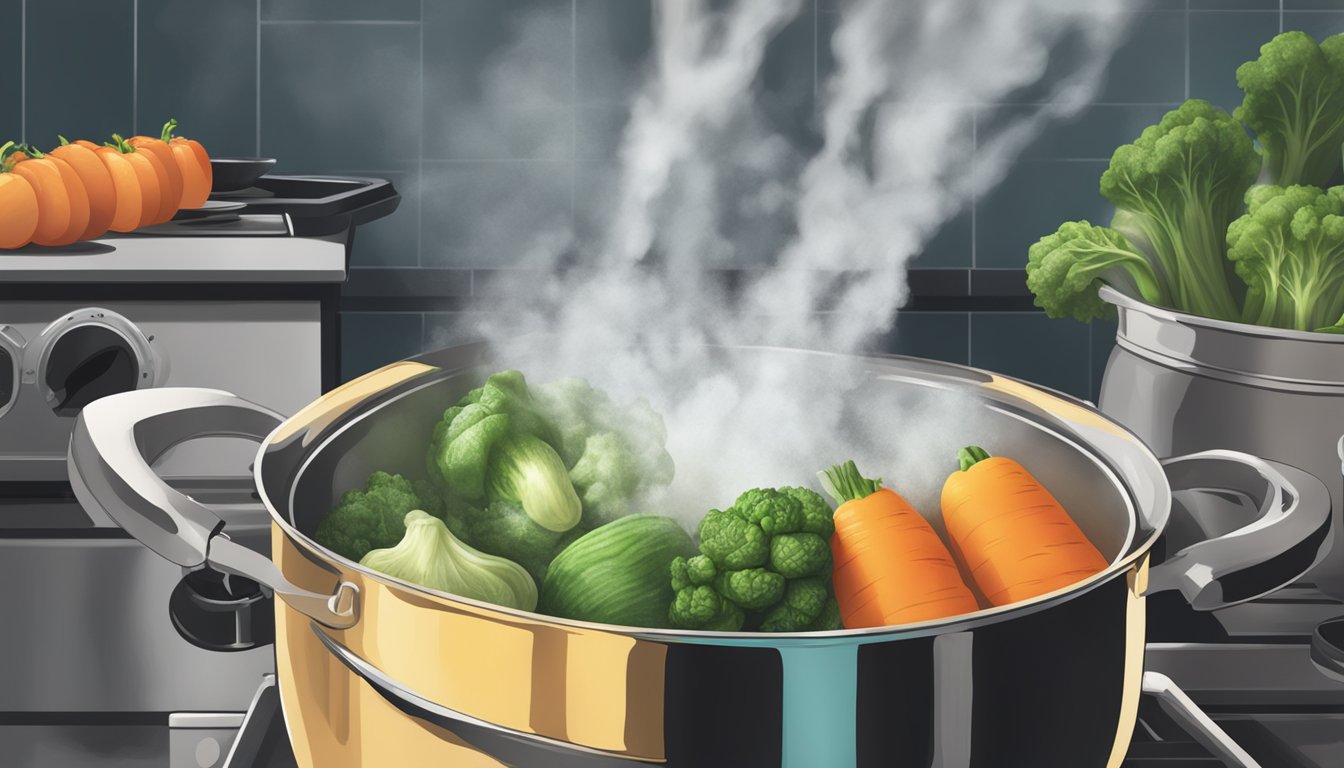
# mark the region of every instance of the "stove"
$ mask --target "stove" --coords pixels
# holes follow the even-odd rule
[[[64,460],[74,419],[85,404],[116,391],[165,386],[203,386],[227,389],[283,413],[293,413],[338,383],[339,326],[336,305],[357,227],[394,211],[400,199],[390,183],[376,179],[266,176],[248,191],[213,198],[209,212],[184,212],[171,222],[64,247],[0,251],[0,576],[9,585],[0,634],[0,763],[9,767],[134,766],[214,768],[223,764],[258,690],[275,670],[267,624],[274,609],[256,585],[187,573],[148,551],[105,517],[81,507],[70,488]],[[258,551],[269,552],[269,517],[255,493],[250,470],[256,444],[221,436],[169,447],[154,466],[169,483],[229,519],[230,537]]]

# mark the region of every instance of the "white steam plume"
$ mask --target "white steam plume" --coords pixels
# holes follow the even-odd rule
[[[842,5],[832,43],[835,66],[821,93],[821,147],[809,149],[770,130],[759,106],[758,79],[768,43],[802,11],[800,0],[655,0],[655,51],[647,80],[636,98],[621,146],[617,195],[605,236],[592,248],[577,243],[573,253],[538,259],[549,271],[519,275],[519,303],[489,318],[483,329],[510,361],[537,379],[581,374],[623,396],[646,396],[665,413],[678,474],[667,508],[691,519],[754,485],[806,484],[818,468],[851,457],[925,503],[947,472],[956,446],[988,439],[972,405],[955,410],[858,388],[858,365],[848,358],[723,357],[706,344],[779,343],[843,353],[861,353],[891,329],[906,295],[905,267],[938,228],[999,181],[1018,154],[1049,120],[1077,112],[1096,92],[1107,61],[1126,33],[1135,6],[1126,0],[995,0],[945,0],[920,4],[859,0]],[[772,270],[741,273],[746,285],[727,286],[706,265],[732,264],[734,255],[764,249]],[[541,349],[511,341],[534,331],[550,336]],[[1008,111],[986,107],[1020,98],[1028,90],[1030,103]]]

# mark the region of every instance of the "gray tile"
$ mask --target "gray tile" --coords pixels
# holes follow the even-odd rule
[[[1049,123],[1040,134],[1022,153],[1024,159],[1109,159],[1117,147],[1135,140],[1143,129],[1158,122],[1165,113],[1178,105],[1178,103],[1145,105],[1088,105],[1072,117],[1060,118]],[[1013,125],[1017,125],[1031,118],[1038,109],[1029,105],[1005,105],[981,109],[979,124],[982,141]]]
[[[22,81],[20,75],[22,64],[22,26],[18,21],[21,17],[23,0],[0,0],[0,16],[11,21],[0,26],[0,71],[8,72],[11,76],[0,78],[0,102],[8,106],[0,112],[0,143],[11,140],[20,141],[23,133],[21,100],[22,96]]]
[[[426,3],[424,10],[425,58],[425,158],[445,160],[570,159],[573,154],[574,51],[573,20],[570,4],[533,0],[503,3],[492,0],[458,0]]]
[[[341,375],[344,382],[385,365],[420,353],[423,349],[423,319],[421,313],[375,313],[347,312],[341,314]]]
[[[1241,103],[1244,95],[1236,81],[1236,70],[1242,64],[1258,57],[1260,47],[1278,34],[1279,17],[1277,12],[1252,12],[1232,13],[1206,12],[1190,14],[1190,94],[1230,111]]]
[[[761,63],[757,84],[763,93],[811,97],[815,89],[816,61],[815,57],[818,32],[818,19],[808,8],[799,14],[776,33],[767,45]]]
[[[359,164],[366,168],[394,168],[419,158],[420,139],[419,29],[412,25],[283,25],[262,26],[262,85],[261,154],[278,158],[277,171],[296,173],[317,172]]]
[[[642,83],[652,43],[652,0],[575,0],[575,73],[576,101],[582,105],[626,102]]]
[[[973,259],[973,217],[969,204],[965,210],[942,225],[936,233],[925,244],[921,252],[911,263],[911,267],[924,268],[940,268],[971,267]]]
[[[158,135],[159,128],[169,117],[179,120],[179,134],[201,141],[208,151],[217,156],[244,156],[256,154],[257,18],[255,3],[204,0],[139,0],[138,15],[137,123],[141,134]]]
[[[421,0],[380,0],[373,2],[366,0],[261,0],[261,18],[265,21],[306,21],[310,20],[331,21],[370,20],[403,21],[419,21]]]
[[[133,0],[108,0],[96,3],[82,3],[76,12],[65,2],[27,2],[26,39],[27,112],[25,132],[28,141],[42,147],[56,144],[57,134],[101,142],[115,132],[129,135],[133,130]]]
[[[1273,11],[1278,12],[1284,0],[1189,0],[1189,6],[1192,11],[1223,10],[1241,11],[1258,10]],[[1295,0],[1287,0],[1289,4]]]
[[[332,169],[330,174],[383,178],[391,181],[401,197],[397,210],[388,216],[357,228],[350,260],[351,267],[396,267],[419,266],[420,177],[417,165],[406,165],[396,170]]]
[[[1286,12],[1297,11],[1338,11],[1342,8],[1339,0],[1283,0],[1282,7]],[[1297,27],[1285,25],[1285,29],[1296,29]]]
[[[1028,247],[1039,239],[1056,231],[1060,224],[1069,220],[1085,219],[1096,224],[1107,224],[1113,214],[1113,206],[1101,196],[1098,190],[1101,175],[1108,165],[1107,161],[1024,161],[1014,166],[1006,179],[979,201],[976,208],[976,267],[1022,267],[1026,263]]]
[[[1096,403],[1099,396],[1102,379],[1111,353],[1115,346],[1115,338],[1118,325],[1114,322],[1101,320],[1094,320],[1090,325],[1089,331],[1091,348],[1090,356],[1091,360],[1091,387],[1089,400]]]
[[[421,221],[422,264],[426,266],[469,267],[520,266],[526,264],[549,263],[557,253],[567,248],[573,224],[571,190],[573,167],[569,162],[514,161],[510,162],[455,163],[427,162],[424,167],[423,197]]]
[[[1344,11],[1337,2],[1329,6],[1329,11],[1315,12],[1295,12],[1286,11],[1283,15],[1283,29],[1288,30],[1300,30],[1315,36],[1318,40],[1344,31]]]
[[[1186,13],[1161,10],[1135,15],[1128,37],[1112,57],[1107,67],[1103,84],[1093,101],[1113,103],[1165,103],[1182,101],[1185,95]]]
[[[894,327],[881,340],[881,351],[896,354],[930,358],[962,364],[968,363],[969,315],[962,312],[913,312],[903,311],[896,315]]]
[[[576,110],[575,159],[581,162],[616,162],[618,153],[630,115],[629,105],[615,103],[599,105],[580,105]]]
[[[1051,320],[1042,313],[1031,312],[1011,313],[987,312],[971,314],[971,344],[970,361],[972,366],[1038,383],[1082,398],[1090,397],[1091,373],[1089,367],[1089,328],[1072,320]]]
[[[465,311],[463,312],[442,312],[426,313],[424,317],[423,346],[427,351],[476,341],[483,338],[482,327],[490,321],[492,314],[487,312]]]

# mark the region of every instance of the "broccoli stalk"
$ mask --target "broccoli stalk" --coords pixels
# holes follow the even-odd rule
[[[1312,186],[1282,186],[1264,185],[1253,188],[1247,195],[1248,212],[1228,226],[1229,257],[1248,288],[1244,322],[1275,327],[1305,330],[1320,329],[1344,315],[1344,186],[1325,191]]]
[[[1042,238],[1028,251],[1027,284],[1035,296],[1034,304],[1043,308],[1050,318],[1072,317],[1082,322],[1114,314],[1114,309],[1100,300],[1096,292],[1102,282],[1119,282],[1122,274],[1130,279],[1141,296],[1150,303],[1167,306],[1171,304],[1170,294],[1162,278],[1144,253],[1137,249],[1120,233],[1112,229],[1090,225],[1087,221],[1065,222],[1054,234]]]
[[[1281,33],[1261,48],[1261,57],[1241,65],[1236,72],[1237,82],[1245,93],[1244,101],[1234,112],[1235,117],[1253,129],[1262,148],[1269,180],[1283,186],[1302,184],[1324,186],[1340,166],[1339,147],[1344,141],[1344,35],[1332,36],[1319,45],[1314,38],[1300,31]]]
[[[1117,148],[1101,178],[1100,192],[1118,208],[1112,226],[1133,243],[1152,252],[1175,309],[1216,319],[1236,320],[1240,313],[1230,284],[1224,234],[1228,225],[1240,212],[1243,193],[1257,178],[1261,161],[1241,124],[1225,112],[1204,101],[1192,99],[1166,114],[1157,125],[1148,127],[1135,142]]]
[[[700,555],[675,559],[670,567],[674,598],[668,614],[671,625],[689,629],[733,631],[745,628],[773,632],[838,629],[840,625],[838,610],[830,593],[831,562],[829,539],[834,530],[830,509],[819,495],[805,488],[759,489],[744,492],[727,510],[710,510],[699,524]]]

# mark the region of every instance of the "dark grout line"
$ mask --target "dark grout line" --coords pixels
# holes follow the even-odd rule
[[[259,20],[259,24],[266,26],[287,26],[308,25],[375,26],[402,26],[419,25],[421,21],[401,20],[378,20],[374,19],[364,20],[333,20],[317,19],[295,20],[263,20]]]
[[[417,265],[423,266],[423,245],[424,177],[425,136],[427,119],[426,100],[425,52],[424,29],[424,0],[420,0],[419,7],[420,28],[419,33],[420,122],[419,127],[419,148],[417,161],[416,192],[416,237],[415,244]]]
[[[262,101],[261,90],[261,82],[262,78],[261,69],[262,54],[261,17],[261,0],[256,0],[256,15],[257,19],[256,30],[256,44],[255,65],[256,69],[255,86],[255,118],[256,132],[255,141],[256,147],[255,156],[260,157],[262,153],[261,142]]]
[[[27,0],[21,0],[21,10],[20,27],[21,31],[20,60],[20,87],[21,91],[20,106],[20,141],[26,143],[27,115],[27,80],[26,76],[27,68],[26,56],[27,52],[26,38],[27,26]]]
[[[132,112],[131,120],[132,135],[139,135],[138,126],[139,66],[138,46],[139,40],[139,0],[133,0],[132,27]]]

